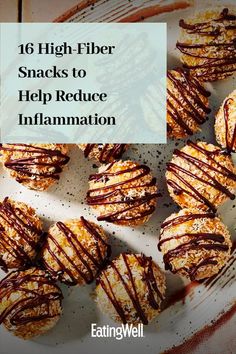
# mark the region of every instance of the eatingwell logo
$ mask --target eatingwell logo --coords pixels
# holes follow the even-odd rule
[[[123,325],[117,327],[106,325],[102,326],[98,326],[96,323],[92,323],[91,326],[91,337],[98,338],[114,338],[118,340],[122,340],[122,339],[127,337],[142,338],[144,337],[143,328],[143,324],[137,324],[139,325],[135,326],[132,324],[121,324]]]

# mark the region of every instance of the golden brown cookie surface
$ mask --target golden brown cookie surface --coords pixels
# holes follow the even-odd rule
[[[236,90],[234,90],[224,101],[218,112],[216,116],[215,123],[215,129],[216,139],[219,144],[230,153],[231,152],[236,152]]]
[[[152,177],[149,167],[137,163],[132,161],[117,161],[104,166],[101,166],[98,173],[91,175],[89,181],[89,190],[87,194],[87,203],[99,213],[98,220],[101,221],[105,221],[123,225],[132,226],[140,225],[146,222],[154,212],[158,195],[157,192],[156,179]]]
[[[229,155],[216,146],[202,142],[194,143],[190,141],[181,150],[175,149],[172,160],[167,165],[166,179],[169,192],[174,201],[182,208],[198,208],[201,210],[209,210],[216,211],[217,207],[229,198],[233,200],[235,198],[234,191],[236,187],[236,169]]]
[[[62,310],[61,305],[62,295],[61,291],[44,271],[34,268],[26,270],[13,272],[0,281],[0,323],[3,323],[6,328],[16,336],[25,339],[29,339],[42,334],[53,328],[58,321],[61,315]]]
[[[235,44],[236,32],[236,14],[228,9],[226,8],[221,11],[214,10],[202,12],[193,17],[186,20],[186,21],[182,19],[179,24],[181,28],[181,37],[176,46],[180,51],[182,53],[181,58],[185,68],[189,69],[192,74],[203,81],[213,81],[223,79],[233,74],[236,70],[236,48]]]
[[[218,273],[221,268],[225,265],[230,256],[230,252],[232,245],[229,232],[226,227],[217,216],[212,213],[200,211],[196,209],[184,209],[173,214],[164,221],[162,225],[158,247],[163,254],[163,258],[166,269],[187,277],[193,280],[201,280],[212,276]]]
[[[179,138],[183,138],[200,130],[199,126],[204,123],[211,110],[208,108],[209,104],[208,98],[210,94],[197,79],[192,76],[185,70],[178,68],[173,70],[169,70],[167,74],[167,132],[169,137]]]
[[[151,257],[148,257],[143,254],[130,254],[122,253],[120,256],[113,260],[107,268],[101,273],[96,290],[96,301],[103,312],[107,314],[114,320],[118,322],[136,324],[140,323],[147,324],[155,318],[160,311],[160,306],[165,294],[165,278],[159,267],[153,262]]]
[[[31,266],[36,256],[42,233],[42,224],[35,212],[31,207],[24,203],[15,201],[6,197],[0,204],[0,265],[5,270],[17,268],[17,269]]]
[[[129,145],[123,144],[78,144],[78,146],[83,152],[85,157],[91,159],[95,160],[101,163],[108,163],[121,158],[123,154],[127,149]]]
[[[2,155],[2,159],[4,166],[13,178],[18,182],[30,189],[42,191],[47,189],[59,179],[63,168],[69,162],[69,157],[67,156],[68,148],[66,144],[0,144],[0,151]]]
[[[105,265],[110,254],[110,247],[107,242],[107,236],[101,227],[81,217],[80,219],[73,219],[62,222],[58,222],[50,227],[46,237],[46,241],[43,247],[42,256],[42,261],[44,266],[54,278],[59,280],[69,285],[80,285],[92,282],[99,272]]]

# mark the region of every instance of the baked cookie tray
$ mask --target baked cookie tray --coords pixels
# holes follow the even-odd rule
[[[187,281],[179,276],[166,272],[167,284],[167,297],[162,306],[162,312],[153,322],[144,328],[144,338],[129,338],[118,341],[111,338],[91,338],[90,329],[92,322],[100,326],[107,325],[115,326],[114,322],[100,312],[92,297],[95,283],[81,287],[69,287],[61,285],[64,294],[63,309],[63,315],[58,324],[46,334],[31,341],[23,341],[14,337],[1,327],[0,332],[0,345],[4,344],[3,354],[10,354],[18,347],[21,353],[86,353],[133,353],[142,354],[146,352],[150,354],[159,353],[177,346],[173,353],[191,352],[217,328],[226,325],[236,311],[235,299],[236,287],[235,279],[236,273],[236,252],[233,248],[230,260],[217,276],[200,283]],[[75,146],[71,146],[70,157],[70,162],[62,174],[59,183],[53,186],[47,192],[37,192],[28,190],[10,178],[1,166],[0,173],[0,199],[9,196],[16,200],[25,202],[34,208],[43,220],[45,229],[54,222],[59,220],[75,218],[82,216],[96,222],[96,217],[92,209],[86,205],[85,198],[88,187],[88,176],[96,170],[94,163],[84,158],[83,153]],[[179,210],[169,196],[167,191],[165,179],[166,163],[171,159],[174,149],[183,147],[188,139],[175,141],[169,140],[167,145],[134,145],[123,155],[124,159],[135,160],[148,165],[157,179],[159,191],[162,195],[158,200],[156,211],[147,224],[141,227],[135,228],[117,226],[104,222],[100,223],[109,235],[112,248],[112,258],[122,252],[131,251],[137,253],[142,252],[149,256],[163,269],[162,255],[157,248],[160,226],[163,220],[172,213]],[[202,131],[191,138],[192,141],[200,140],[216,144],[214,130],[214,115],[227,95],[235,89],[235,76],[206,86],[211,91],[210,104],[212,111],[207,122],[201,126]],[[181,10],[161,15],[148,17],[143,21],[152,22],[168,22],[168,68],[173,68],[181,65],[178,51],[174,48],[178,37],[178,22],[180,18],[185,18],[196,9],[192,7],[185,10]],[[231,232],[234,246],[236,241],[235,230],[236,221],[235,210],[236,201],[228,201],[218,209],[218,213]],[[211,349],[213,353],[235,352],[235,342],[227,343],[230,351],[225,351],[225,342],[223,336],[220,345]],[[60,20],[75,21],[81,20],[79,16],[61,17]],[[88,8],[88,20],[97,21]],[[4,272],[0,271],[0,277],[4,277]],[[232,157],[236,163],[236,156]]]

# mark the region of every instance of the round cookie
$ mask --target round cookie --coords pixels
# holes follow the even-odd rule
[[[166,270],[185,276],[193,280],[199,280],[207,278],[217,274],[226,263],[230,256],[230,252],[232,245],[229,232],[227,228],[215,214],[194,209],[184,209],[173,214],[164,221],[161,227],[160,238],[158,245],[159,250],[163,253],[163,258]]]
[[[146,325],[156,317],[160,311],[160,306],[165,294],[165,277],[158,266],[153,262],[151,257],[147,257],[142,254],[129,254],[123,253],[111,262],[105,270],[103,270],[98,280],[98,284],[96,288],[96,301],[101,310],[115,321],[123,323],[137,324],[142,323]]]
[[[42,251],[42,262],[45,267],[53,277],[69,285],[80,285],[92,282],[102,268],[104,267],[111,252],[110,247],[107,243],[107,237],[101,227],[81,217],[80,219],[67,220],[63,222],[58,222],[50,227]]]
[[[236,13],[226,8],[221,11],[216,9],[201,12],[190,18],[186,21],[182,19],[179,23],[181,30],[181,37],[176,46],[180,51],[182,53],[181,58],[185,68],[190,70],[190,73],[198,78],[202,81],[213,81],[223,79],[233,74],[236,70],[236,49],[235,45],[236,29]]]
[[[128,146],[129,145],[123,144],[78,144],[78,146],[83,152],[85,157],[91,159],[95,160],[101,163],[108,163],[114,161],[112,160],[120,159],[125,151],[127,150]]]
[[[141,165],[136,162],[128,161],[117,161],[100,167],[98,173],[91,175],[89,179],[89,190],[87,194],[87,203],[98,212],[99,215],[97,219],[100,221],[105,221],[117,224],[131,226],[141,225],[146,222],[154,212],[158,196],[157,192],[156,179],[152,177],[149,167],[145,165]]]
[[[215,123],[215,129],[216,139],[218,143],[223,148],[230,153],[232,152],[236,152],[236,90],[234,90],[224,101],[218,112],[216,116]]]
[[[190,75],[188,71],[178,68],[174,70],[169,70],[167,74],[167,133],[169,137],[178,138],[176,139],[183,138],[197,132],[201,129],[198,127],[206,121],[206,115],[210,113],[208,98],[210,94],[197,79]]]
[[[213,145],[202,142],[194,143],[190,141],[181,150],[175,149],[171,162],[167,164],[167,168],[166,177],[167,185],[170,195],[177,204],[183,208],[189,208],[193,207],[202,210],[209,210],[216,211],[216,208],[229,198],[234,199],[235,197],[233,193],[236,186],[236,170],[229,155],[223,153],[221,149]]]
[[[56,325],[61,315],[62,311],[61,303],[62,297],[61,291],[44,271],[34,268],[23,271],[16,271],[12,272],[0,281],[0,323],[3,323],[7,330],[19,337],[23,339],[30,339],[46,332]]]
[[[24,268],[30,266],[35,259],[39,242],[42,234],[42,224],[34,209],[24,203],[15,201],[6,197],[0,204],[0,265],[3,270]]]
[[[41,191],[48,189],[52,185],[59,179],[63,168],[69,161],[69,157],[67,156],[68,148],[66,144],[31,144],[33,145],[25,144],[0,144],[0,152],[2,155],[2,161],[5,167],[13,178],[18,182],[30,189]]]

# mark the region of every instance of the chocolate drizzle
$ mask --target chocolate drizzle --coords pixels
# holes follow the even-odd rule
[[[191,266],[187,268],[187,267],[178,268],[173,269],[172,264],[172,260],[177,257],[184,257],[189,252],[196,250],[196,251],[205,250],[209,251],[213,250],[221,252],[226,252],[229,250],[229,246],[224,243],[225,239],[223,235],[216,233],[201,232],[185,233],[164,238],[162,238],[163,233],[165,232],[167,228],[175,227],[190,221],[192,220],[208,218],[213,219],[216,217],[213,213],[204,213],[200,214],[189,214],[178,216],[172,219],[168,220],[162,224],[162,229],[158,246],[160,252],[162,245],[173,240],[180,240],[183,238],[187,237],[188,241],[182,243],[170,250],[165,253],[163,258],[165,265],[165,270],[170,270],[174,273],[180,272],[182,270],[188,274],[191,280],[194,280],[199,268],[209,265],[217,265],[217,258],[213,256],[206,257],[203,260],[196,264],[191,264]]]
[[[186,234],[176,235],[173,237],[163,238],[165,239],[160,240],[158,245],[159,251],[163,244],[173,239],[177,240],[186,237],[188,237],[194,240],[192,240],[189,242],[195,244],[199,241],[204,240],[210,240],[215,241],[220,243],[224,242],[224,238],[223,236],[219,234],[205,233],[194,233],[188,234],[190,233],[184,233]]]
[[[51,304],[56,301],[60,301],[63,297],[60,289],[56,286],[52,280],[43,273],[36,274],[36,272],[28,273],[21,271],[17,271],[11,273],[0,282],[0,303],[6,298],[10,297],[13,292],[19,292],[23,294],[15,299],[14,303],[0,313],[0,325],[5,319],[9,320],[12,325],[16,326],[25,325],[30,323],[53,318],[58,316],[61,314],[54,311]],[[52,287],[49,291],[45,293],[44,288],[46,285]],[[34,311],[39,314],[34,316],[29,313],[29,311]],[[35,290],[29,285],[32,283],[38,283],[35,286]]]
[[[112,268],[114,275],[117,275],[124,288],[132,303],[137,315],[137,317],[143,324],[148,325],[148,319],[144,310],[142,307],[142,303],[138,293],[138,290],[135,281],[135,276],[132,267],[129,262],[129,256],[134,256],[124,253],[121,256],[122,260],[125,265],[127,272],[126,274],[121,273],[119,269],[116,265],[116,261],[112,261],[109,266]],[[159,292],[157,281],[156,281],[153,269],[154,266],[151,257],[147,257],[143,254],[139,255],[134,255],[139,265],[143,268],[142,275],[143,280],[147,287],[147,299],[150,306],[154,309],[158,310],[160,301],[163,300],[163,297],[160,291]],[[116,295],[112,288],[112,286],[105,269],[99,278],[98,282],[101,286],[114,307],[120,318],[125,325],[128,321],[128,316],[129,314],[119,301],[119,299]],[[159,300],[158,302],[157,297]]]
[[[198,144],[188,141],[187,144],[192,148],[197,151],[201,153],[207,159],[207,163],[204,160],[188,154],[178,149],[174,150],[174,155],[193,165],[201,174],[202,172],[204,177],[201,177],[198,173],[194,173],[190,172],[190,169],[182,168],[180,164],[176,164],[171,162],[167,164],[167,171],[171,172],[175,177],[175,178],[181,182],[181,185],[171,179],[167,179],[167,185],[171,187],[176,195],[179,195],[183,193],[187,194],[200,203],[205,204],[208,208],[214,212],[217,210],[211,200],[206,198],[198,189],[191,184],[191,179],[198,181],[202,184],[204,184],[213,188],[224,194],[228,197],[233,200],[235,197],[233,193],[225,186],[217,180],[217,178],[212,176],[210,172],[214,172],[218,175],[224,176],[226,178],[231,180],[236,181],[236,175],[231,171],[215,159],[215,156],[222,154],[222,150],[218,149],[213,151],[209,151],[205,149]],[[190,180],[187,179],[190,177]],[[182,187],[185,186],[186,188]]]
[[[22,158],[11,158],[4,163],[5,167],[18,173],[16,180],[20,183],[24,182],[28,177],[29,181],[33,176],[34,180],[38,180],[42,178],[51,178],[57,180],[59,179],[59,175],[62,171],[62,167],[67,164],[70,158],[66,155],[62,154],[60,150],[56,149],[55,150],[26,144],[8,144],[6,145],[0,144],[0,151],[7,151],[13,153],[22,153]],[[25,156],[24,158],[24,154],[29,154],[32,156]]]
[[[78,235],[74,234],[63,222],[57,222],[56,224],[58,228],[63,234],[77,258],[76,260],[68,255],[66,251],[53,235],[47,234],[47,240],[44,246],[44,252],[46,249],[52,258],[59,265],[59,270],[55,270],[44,257],[42,261],[45,267],[52,275],[52,276],[69,285],[74,285],[78,284],[78,277],[81,277],[87,284],[92,282],[100,270],[104,267],[111,252],[111,248],[104,240],[92,223],[81,217],[81,221],[82,225],[91,236],[94,242],[94,244],[96,255],[90,250],[93,246],[84,245],[79,239]],[[101,250],[101,246],[106,247],[107,256],[103,256]],[[50,246],[49,241],[53,243],[56,247],[58,252],[53,251]],[[71,280],[65,280],[65,275],[67,275]]]
[[[158,193],[145,191],[145,195],[131,197],[127,196],[125,191],[139,189],[147,189],[156,185],[156,179],[152,178],[150,182],[143,182],[142,178],[150,173],[150,169],[145,165],[137,165],[133,167],[114,172],[109,172],[114,163],[110,163],[104,172],[95,174],[90,176],[90,181],[100,182],[102,181],[105,183],[112,180],[114,176],[124,175],[124,179],[119,182],[109,184],[102,187],[91,189],[87,192],[87,203],[92,206],[99,205],[120,205],[115,211],[104,215],[100,215],[97,219],[100,221],[114,222],[119,221],[132,221],[143,218],[153,213],[155,209],[155,205],[150,205],[149,203],[158,197]],[[140,172],[131,177],[125,179],[125,174],[130,174]],[[128,186],[129,183],[140,180],[140,184],[135,184]],[[133,215],[128,215],[129,212],[135,212],[137,209],[137,216]]]
[[[162,223],[161,228],[165,228],[166,229],[170,227],[179,225],[186,222],[193,220],[205,218],[209,218],[211,219],[215,218],[215,214],[213,213],[201,213],[197,214],[192,214],[182,215],[168,220]]]
[[[230,153],[234,151],[235,151],[236,137],[236,121],[232,132],[232,135],[230,134],[229,127],[229,109],[231,101],[233,104],[233,100],[232,98],[228,98],[225,102],[223,107],[223,111],[225,124],[225,141],[227,152]],[[231,135],[231,137],[229,136]]]
[[[107,163],[114,159],[118,159],[122,156],[126,149],[126,145],[124,144],[112,144],[112,147],[111,144],[87,144],[85,149],[84,151],[84,155],[85,157],[89,157],[90,153],[95,149],[97,148],[100,150],[99,161],[99,162],[103,163]],[[101,145],[101,150],[100,148]]]
[[[193,77],[185,70],[179,68],[174,70],[168,71],[167,76],[173,86],[175,91],[170,90],[172,89],[167,89],[167,111],[170,116],[175,123],[182,128],[185,133],[189,135],[192,135],[194,131],[190,128],[192,127],[187,124],[188,119],[196,124],[203,124],[206,119],[206,114],[209,114],[211,110],[205,105],[203,101],[201,96],[209,97],[211,93],[204,89],[200,82]],[[170,134],[173,129],[169,121],[168,123],[168,130]],[[179,111],[178,107],[181,107],[181,114]],[[181,100],[177,97],[181,95]],[[176,96],[175,90],[178,94]]]
[[[16,259],[17,263],[21,265],[17,267],[23,268],[32,265],[32,260],[28,252],[24,251],[26,247],[30,247],[32,251],[35,250],[37,246],[36,240],[40,238],[42,231],[37,228],[23,212],[20,208],[16,207],[6,198],[0,205],[0,247],[4,253],[6,252],[10,254],[12,258]],[[1,223],[1,219],[4,220],[4,224],[7,224],[9,228],[17,233],[17,238],[9,237],[9,230],[6,230],[4,225]],[[8,264],[2,259],[0,259],[0,264],[5,271],[9,270],[8,269]],[[23,220],[27,218],[27,222]]]
[[[236,16],[229,13],[229,11],[226,7],[220,14],[219,18],[216,18],[205,22],[192,24],[187,23],[183,20],[180,20],[179,25],[183,29],[189,34],[197,35],[203,38],[203,42],[194,44],[177,42],[176,47],[184,54],[194,58],[199,58],[200,60],[199,64],[189,65],[185,63],[184,67],[190,69],[197,69],[196,74],[198,77],[205,81],[215,80],[217,76],[227,74],[231,75],[236,68],[236,40],[234,37],[232,41],[226,42],[224,38],[222,41],[222,34],[228,31],[232,31],[236,30]],[[212,37],[212,39],[206,42],[206,37]]]

